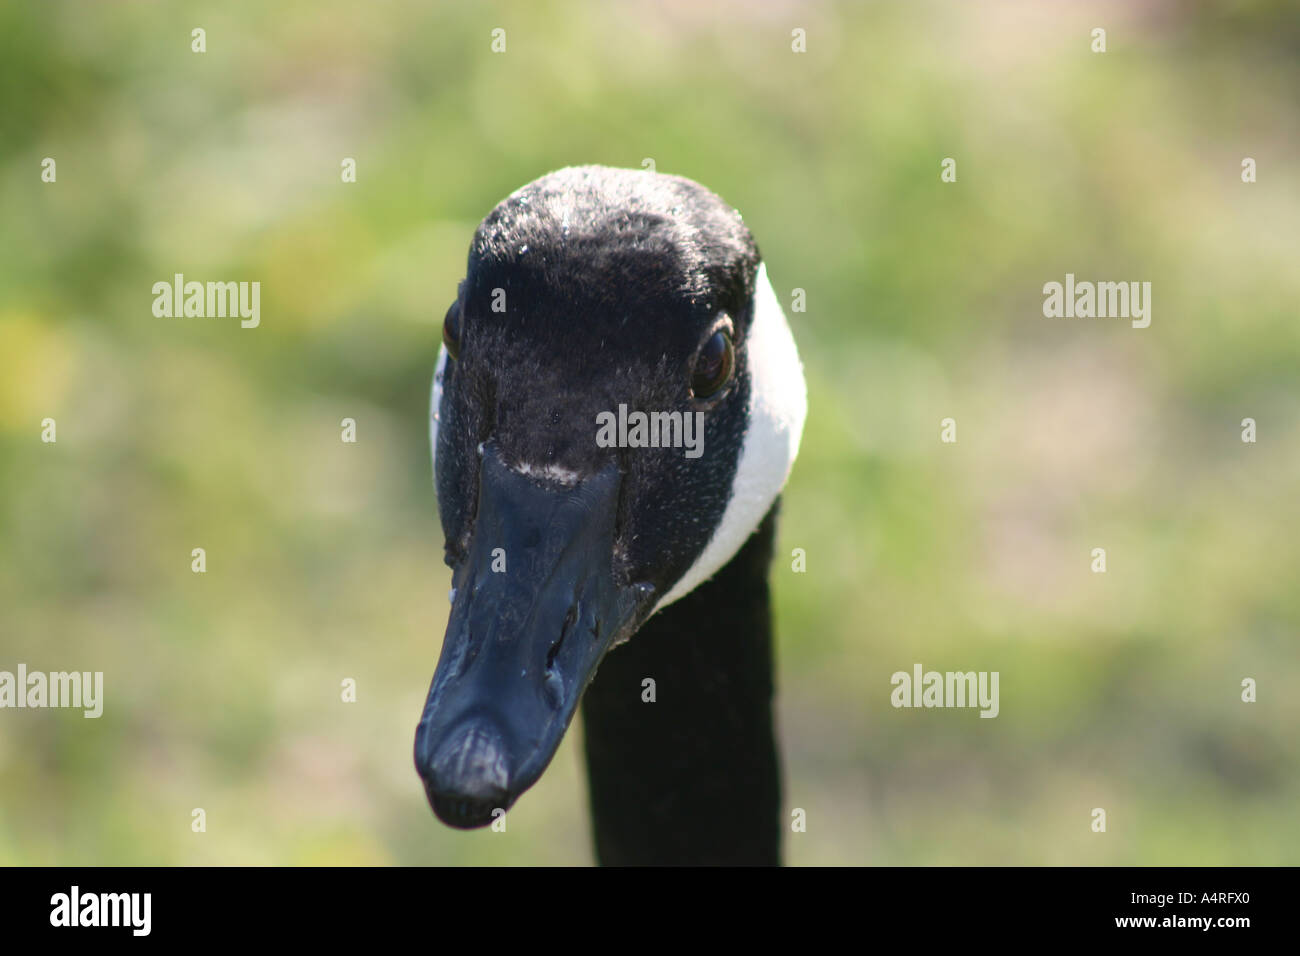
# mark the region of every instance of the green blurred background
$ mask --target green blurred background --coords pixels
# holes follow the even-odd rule
[[[577,723],[548,773],[510,812],[507,833],[454,833],[431,816],[411,761],[412,739],[449,609],[427,445],[427,400],[439,329],[477,223],[506,193],[569,163],[656,167],[701,181],[742,210],[781,298],[805,288],[808,312],[791,316],[808,372],[811,416],[786,497],[774,578],[786,806],[807,810],[808,832],[786,835],[791,864],[1300,863],[1300,617],[1298,293],[1300,18],[1293,3],[512,3],[77,3],[18,0],[0,10],[0,669],[103,670],[107,705],[99,721],[65,710],[0,712],[0,863],[589,863],[591,847]],[[1001,672],[1001,714],[891,708],[889,675],[917,664]],[[1152,324],[1042,317],[1042,286],[1067,274],[1153,283]],[[261,328],[243,331],[234,319],[155,319],[150,286],[179,272],[198,280],[261,280]],[[939,421],[956,418],[959,443],[940,444]],[[1109,573],[1090,573],[1091,548],[1106,547]],[[1258,703],[1239,701],[1244,676],[1259,680]],[[1091,808],[1108,810],[1108,833],[1090,832]],[[1242,418],[1258,420],[1258,444],[1240,442]],[[342,418],[357,419],[358,444],[340,442]],[[958,182],[940,183],[942,158],[957,159]],[[39,441],[44,417],[57,419],[57,445]],[[356,158],[358,182],[340,182],[342,158]],[[1258,160],[1258,183],[1240,181],[1245,156]],[[207,574],[189,570],[194,547],[207,549]],[[190,52],[192,28],[207,30],[207,53]],[[1090,51],[1092,28],[1107,29],[1107,53]],[[807,573],[791,573],[793,547],[807,549]],[[45,156],[57,159],[57,183],[39,180]],[[207,833],[191,833],[192,808],[206,809]],[[793,28],[807,30],[807,53],[791,53]],[[357,703],[339,700],[346,677],[358,681]],[[490,52],[493,28],[506,29],[506,53]]]

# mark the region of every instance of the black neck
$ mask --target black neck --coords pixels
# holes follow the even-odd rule
[[[777,508],[775,504],[741,550],[715,577],[651,618],[628,643],[609,652],[582,703],[597,858],[604,865],[676,864],[779,864],[781,827],[780,782],[772,718],[772,651],[767,574],[772,555]],[[643,701],[645,678],[655,680],[655,703]]]

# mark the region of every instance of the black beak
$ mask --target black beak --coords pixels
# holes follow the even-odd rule
[[[552,490],[506,467],[492,441],[483,449],[477,516],[466,558],[453,572],[454,595],[444,643],[415,739],[415,762],[435,814],[447,825],[466,829],[486,825],[538,779],[553,756],[607,648],[634,629],[642,612],[648,611],[653,590],[649,584],[618,585],[613,572],[613,548],[621,475],[615,463],[574,486]]]

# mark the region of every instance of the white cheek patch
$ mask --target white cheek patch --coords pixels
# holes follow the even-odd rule
[[[784,485],[796,457],[807,410],[806,386],[794,339],[781,306],[767,277],[765,264],[760,264],[755,283],[753,319],[745,347],[750,380],[748,424],[732,485],[730,498],[717,528],[699,557],[656,607],[656,611],[686,595],[726,565],[742,547],[772,505]]]
[[[434,471],[434,479],[436,484],[436,465],[437,443],[440,409],[443,391],[443,382],[448,356],[447,348],[443,345],[440,350],[432,386],[430,413],[430,429],[431,459]]]

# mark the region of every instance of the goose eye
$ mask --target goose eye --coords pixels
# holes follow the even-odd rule
[[[692,395],[696,398],[706,398],[716,393],[728,383],[734,369],[734,348],[729,333],[719,329],[704,345],[697,358],[691,384]]]
[[[461,333],[460,311],[459,302],[452,304],[445,317],[442,327],[442,339],[449,355],[453,360],[458,359]]]

